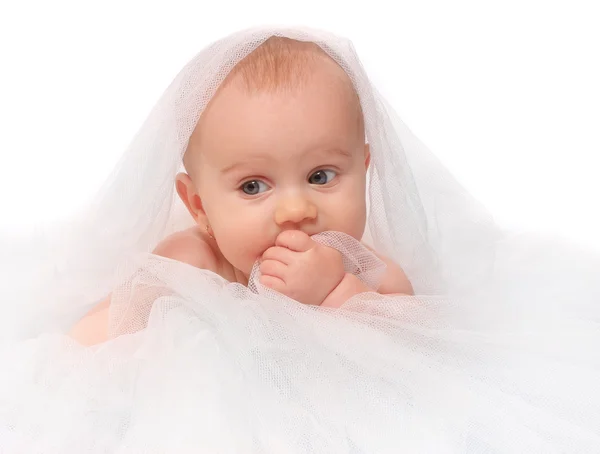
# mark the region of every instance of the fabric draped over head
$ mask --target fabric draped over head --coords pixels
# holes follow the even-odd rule
[[[452,176],[418,139],[406,127],[371,84],[350,42],[325,32],[308,29],[271,28],[242,31],[214,43],[194,57],[178,74],[159,100],[97,195],[86,208],[69,221],[41,232],[21,249],[13,243],[13,249],[29,267],[27,272],[7,260],[6,266],[13,275],[30,277],[25,283],[12,279],[7,291],[20,295],[41,325],[52,326],[53,313],[70,314],[75,319],[134,271],[160,240],[170,233],[190,225],[191,220],[174,190],[175,175],[182,170],[182,159],[190,137],[206,105],[234,66],[272,36],[316,43],[347,73],[359,97],[372,158],[368,173],[367,203],[368,207],[367,236],[371,237],[375,249],[389,256],[403,267],[417,294],[445,294],[468,291],[489,279],[495,256],[496,243],[502,236],[489,214]],[[44,300],[41,316],[39,300]]]
[[[29,301],[45,300],[46,324],[51,318],[51,312],[72,313],[75,318],[106,294],[133,271],[158,242],[171,232],[187,227],[192,222],[174,190],[175,175],[182,170],[182,160],[190,137],[205,107],[234,66],[272,36],[316,43],[347,73],[359,97],[372,157],[368,173],[368,216],[367,235],[371,237],[375,249],[388,255],[402,266],[418,294],[439,294],[466,288],[486,278],[487,271],[492,265],[498,231],[485,209],[463,189],[417,138],[400,121],[371,84],[349,40],[316,30],[274,28],[243,31],[216,42],[195,56],[180,72],[166,90],[89,207],[70,220],[52,229],[48,228],[27,244],[36,244],[37,250],[19,251],[20,256],[34,257],[26,262],[35,268],[27,273],[37,284],[17,291]]]
[[[45,228],[32,237],[0,239],[0,365],[0,448],[0,452],[196,452],[199,445],[206,452],[600,452],[600,394],[598,390],[600,330],[600,258],[556,242],[502,231],[487,212],[408,129],[370,82],[349,41],[324,32],[306,29],[268,28],[242,31],[214,43],[193,58],[168,87],[93,201],[67,222]],[[272,36],[314,42],[346,72],[360,100],[371,157],[367,178],[367,231],[365,237],[377,251],[399,263],[411,281],[415,296],[359,293],[336,310],[303,304],[257,286],[230,283],[217,274],[150,253],[163,238],[194,223],[175,191],[175,180],[190,138],[204,109],[234,66]],[[89,350],[62,334],[109,292],[108,341]],[[352,259],[343,264],[369,285],[381,279],[381,262],[353,239],[349,244],[337,231],[314,235]]]

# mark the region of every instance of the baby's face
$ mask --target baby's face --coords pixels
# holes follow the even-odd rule
[[[254,263],[274,242],[280,232],[291,229],[300,230],[310,235],[329,230],[345,232],[360,241],[366,221],[365,182],[369,156],[359,116],[358,101],[349,81],[344,83],[339,73],[342,69],[326,66],[315,69],[310,81],[295,89],[265,90],[252,93],[234,81],[218,93],[204,113],[190,142],[190,149],[198,153],[195,183],[207,218],[222,254],[235,267],[248,276]]]

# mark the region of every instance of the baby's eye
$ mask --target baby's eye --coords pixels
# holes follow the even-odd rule
[[[269,189],[269,187],[263,181],[259,180],[252,180],[242,184],[240,188],[245,194],[250,195],[255,195],[265,191]]]
[[[310,175],[308,179],[309,183],[317,185],[323,185],[328,183],[337,175],[335,171],[331,170],[319,170]]]

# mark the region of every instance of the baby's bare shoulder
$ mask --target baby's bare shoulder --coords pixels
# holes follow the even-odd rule
[[[410,295],[414,295],[414,291],[411,283],[402,268],[390,258],[378,253],[370,246],[364,243],[361,243],[370,250],[381,260],[386,264],[386,271],[382,281],[378,290],[379,293],[386,294],[392,294],[396,293]]]
[[[200,268],[217,272],[219,263],[217,255],[202,231],[196,227],[174,233],[162,240],[153,251],[153,254],[173,259]]]
[[[105,301],[95,308],[75,325],[67,335],[86,347],[104,342],[108,340],[108,321],[109,309],[108,307],[109,297]]]
[[[218,265],[216,254],[198,229],[192,228],[169,235],[158,244],[154,250],[154,254],[189,264],[196,267],[210,270],[216,272]],[[83,345],[89,346],[107,341],[107,333],[109,309],[111,296],[109,296],[96,306],[71,329],[68,335]]]

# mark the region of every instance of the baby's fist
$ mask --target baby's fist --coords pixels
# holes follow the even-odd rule
[[[260,268],[261,274],[260,283],[304,304],[320,305],[329,294],[342,280],[345,274],[344,267],[341,254],[336,250],[316,242],[303,232],[295,230],[283,231],[277,238],[275,246],[270,248],[263,254]]]

